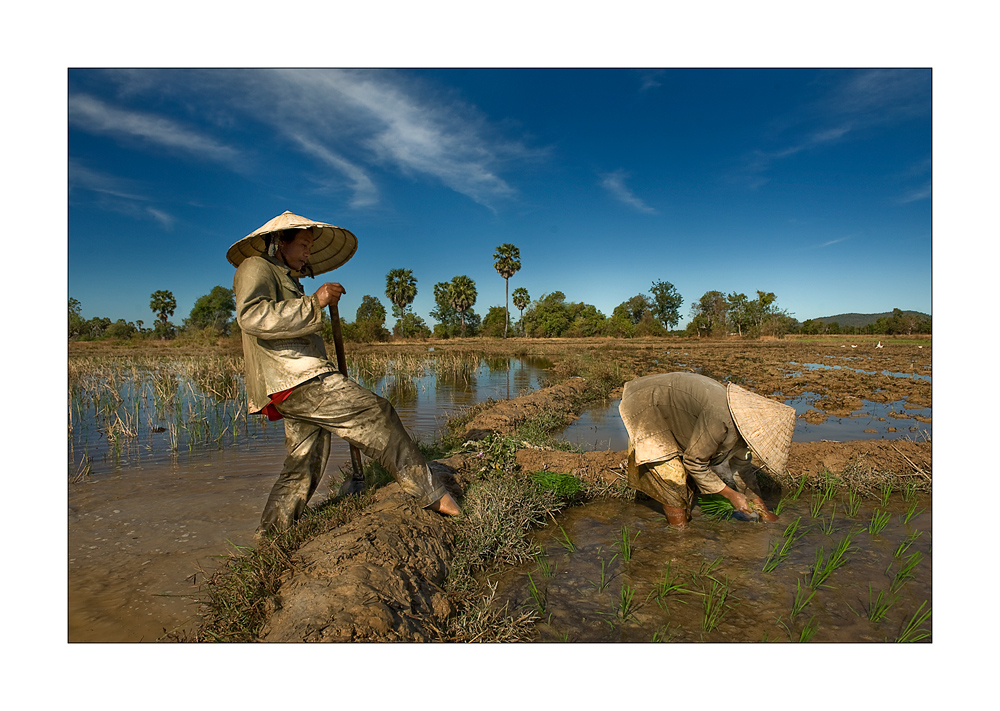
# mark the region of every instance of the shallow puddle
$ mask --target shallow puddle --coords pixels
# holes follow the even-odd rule
[[[908,503],[896,494],[884,509],[878,502],[866,501],[853,516],[846,514],[846,500],[829,501],[813,517],[810,492],[783,507],[779,522],[771,524],[713,520],[696,509],[692,523],[684,532],[668,526],[656,502],[601,501],[569,509],[534,537],[543,555],[500,576],[497,599],[513,608],[535,609],[540,615],[537,641],[600,642],[756,642],[767,641],[880,642],[898,640],[910,620],[931,608],[931,497],[921,496]],[[798,519],[801,534],[773,570],[762,570],[787,527]],[[847,538],[844,560],[812,593],[810,585],[819,554],[824,564]],[[889,523],[877,535],[867,531],[876,510],[889,512]],[[626,535],[632,547],[629,556],[622,551]],[[915,627],[930,632],[930,620]],[[804,605],[795,610],[797,594]]]
[[[823,422],[815,424],[797,416],[793,438],[794,442],[812,442],[824,440],[843,441],[908,438],[917,441],[929,441],[932,437],[932,424],[915,418],[931,419],[932,408],[910,408],[905,400],[883,403],[862,400],[863,407],[848,417],[827,417]],[[626,450],[628,446],[628,435],[618,411],[620,399],[605,402],[584,412],[560,434],[561,438],[587,451],[610,450],[615,451]],[[795,408],[798,416],[814,408],[815,394],[808,393],[801,397],[787,399],[785,403]]]

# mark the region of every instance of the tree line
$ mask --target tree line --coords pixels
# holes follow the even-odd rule
[[[409,309],[417,294],[417,280],[410,269],[392,269],[387,273],[385,291],[395,323],[391,332],[386,327],[387,311],[378,298],[365,294],[352,322],[341,317],[341,328],[346,341],[373,342],[399,338],[445,338],[479,336],[505,338],[512,334],[534,338],[603,336],[625,338],[649,336],[681,335],[714,338],[732,335],[751,338],[792,334],[907,334],[931,332],[930,318],[919,319],[896,308],[891,315],[864,327],[844,326],[812,319],[800,323],[778,305],[775,293],[757,290],[755,299],[736,292],[709,291],[690,306],[691,319],[684,330],[676,330],[683,298],[669,281],[653,281],[648,292],[640,293],[616,306],[609,318],[590,303],[568,302],[563,291],[548,292],[533,301],[525,287],[510,289],[510,280],[521,268],[519,248],[509,242],[498,246],[493,255],[495,271],[505,280],[505,305],[491,306],[482,318],[474,309],[478,295],[475,281],[463,274],[433,285],[434,307],[428,314],[437,322],[431,327]],[[82,319],[80,301],[69,298],[69,340],[172,338],[179,336],[217,337],[238,334],[233,290],[218,285],[198,300],[180,327],[168,321],[177,308],[173,293],[163,289],[152,293],[149,306],[154,315],[153,325],[105,318]],[[324,337],[332,341],[332,327],[325,313]],[[519,311],[519,319],[511,323],[510,303]]]

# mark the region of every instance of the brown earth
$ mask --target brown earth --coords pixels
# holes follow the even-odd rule
[[[440,639],[452,606],[442,588],[456,548],[453,521],[415,506],[393,483],[377,492],[377,502],[346,525],[313,539],[295,553],[285,582],[271,604],[272,613],[261,637],[265,641],[423,641]],[[762,394],[782,393],[785,398],[809,392],[820,395],[814,417],[849,413],[863,398],[885,402],[906,399],[911,406],[931,407],[931,387],[929,381],[885,375],[881,371],[930,375],[930,343],[894,345],[890,340],[882,350],[867,342],[852,348],[850,342],[814,343],[780,342],[758,344],[665,342],[602,345],[601,358],[622,368],[630,376],[673,370],[695,370],[719,379],[728,378]],[[862,487],[881,480],[913,482],[929,492],[931,481],[931,442],[872,440],[868,441],[792,443],[789,472],[814,478],[828,471]],[[464,427],[466,439],[479,439],[491,432],[511,434],[520,422],[542,412],[561,414],[567,421],[573,418],[577,399],[589,385],[583,378],[574,378],[514,400],[500,402],[477,413]],[[528,447],[518,450],[517,463],[526,471],[546,470],[573,474],[590,483],[611,486],[623,483],[625,451],[573,453]],[[476,453],[457,454],[433,465],[459,492],[472,476]],[[801,363],[839,364],[842,368],[807,370]]]

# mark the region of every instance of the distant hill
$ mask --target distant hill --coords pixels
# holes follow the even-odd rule
[[[828,324],[836,322],[840,327],[862,327],[876,323],[879,318],[892,316],[892,312],[869,314],[849,313],[823,317],[819,317],[814,320]],[[902,314],[915,316],[919,319],[926,318],[930,318],[930,316],[921,312],[911,311],[903,311]]]

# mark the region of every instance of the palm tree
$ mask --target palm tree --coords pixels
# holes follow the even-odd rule
[[[511,296],[515,307],[519,309],[521,322],[522,322],[522,334],[523,332],[523,312],[530,302],[530,297],[528,292],[523,286],[515,289]]]
[[[462,322],[462,334],[464,337],[465,331],[465,312],[474,305],[477,297],[477,292],[474,281],[467,276],[463,275],[454,277],[449,285],[449,296],[452,306],[458,311],[461,316]]]
[[[504,334],[506,339],[509,322],[509,278],[521,268],[519,249],[512,244],[506,243],[497,247],[493,256],[495,260],[494,266],[497,271],[505,280],[505,292],[507,295],[507,299],[505,307],[506,315]]]
[[[386,296],[393,303],[397,310],[397,324],[399,328],[400,335],[405,336],[402,332],[403,319],[407,306],[413,302],[417,293],[416,285],[417,281],[413,276],[411,270],[405,269],[393,269],[386,276]]]

